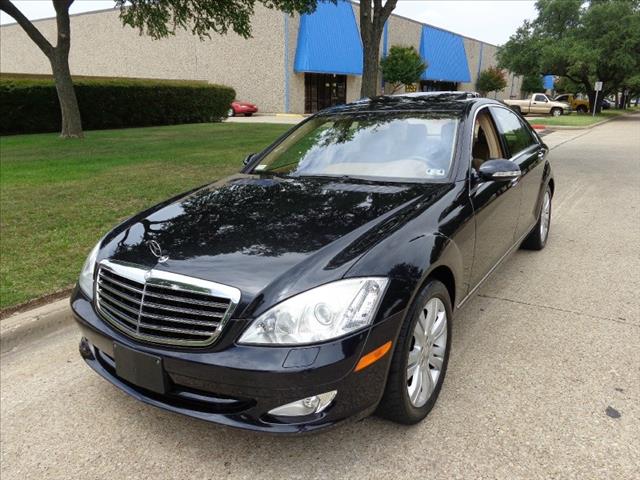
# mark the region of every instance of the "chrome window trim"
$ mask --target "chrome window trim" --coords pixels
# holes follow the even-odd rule
[[[106,259],[99,262],[94,281],[94,307],[101,317],[114,327],[129,337],[157,344],[173,345],[189,347],[203,347],[211,345],[218,339],[224,328],[232,316],[241,298],[241,293],[239,289],[226,285],[189,276],[155,269],[147,269],[139,265],[127,262]],[[100,306],[98,284],[99,273],[102,268],[144,285],[138,317],[139,323],[147,285],[169,287],[170,290],[207,295],[229,299],[229,306],[211,336],[203,340],[190,340],[171,338],[165,338],[133,331],[122,326],[120,321],[114,318]]]

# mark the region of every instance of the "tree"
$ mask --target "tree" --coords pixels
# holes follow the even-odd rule
[[[565,77],[584,88],[589,97],[592,110],[600,111],[602,99],[623,86],[626,79],[640,73],[640,0],[537,0],[536,5],[538,16],[533,22],[525,21],[507,43],[498,50],[499,65],[521,75],[534,74],[553,74]],[[604,87],[595,103],[594,81],[603,81]]]
[[[408,85],[419,81],[421,76],[426,69],[427,65],[413,46],[403,46],[395,45],[390,48],[389,53],[380,63],[383,78],[393,86],[392,94],[400,89],[402,85]]]
[[[19,10],[10,0],[0,0],[0,9],[15,19],[30,38],[40,49],[50,62],[60,105],[62,118],[62,127],[61,136],[66,138],[83,136],[80,114],[70,72],[68,60],[70,48],[70,29],[69,8],[74,0],[52,0],[56,13],[57,35],[57,42],[55,48],[42,34]]]
[[[246,39],[251,36],[251,19],[256,3],[291,14],[295,12],[310,13],[314,11],[319,0],[125,0],[114,0],[114,5],[120,8],[120,18],[124,24],[134,27],[156,39],[174,35],[177,29],[188,30],[201,39],[210,37],[210,31],[225,35],[230,29]],[[75,0],[52,0],[56,12],[57,42],[55,48],[10,0],[0,0],[0,9],[15,19],[21,27],[46,56],[50,62],[60,105],[62,117],[62,125],[61,138],[83,137],[81,119],[68,62],[71,40],[69,9]]]
[[[524,75],[522,82],[521,89],[522,93],[533,93],[540,92],[544,91],[544,87],[541,75],[535,74]]]
[[[361,90],[361,97],[377,97],[379,84],[378,78],[379,66],[380,42],[385,23],[395,8],[398,0],[386,0],[383,5],[383,0],[360,0],[360,32],[363,45],[363,72]]]
[[[476,88],[483,96],[490,92],[503,90],[507,84],[503,70],[497,67],[491,66],[480,73],[476,82]]]

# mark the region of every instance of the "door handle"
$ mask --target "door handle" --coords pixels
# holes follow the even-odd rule
[[[544,158],[545,153],[544,150],[539,150],[537,154],[540,159]]]

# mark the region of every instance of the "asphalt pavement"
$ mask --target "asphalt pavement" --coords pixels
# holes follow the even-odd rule
[[[640,468],[640,115],[618,119],[562,142],[552,152],[556,183],[550,239],[544,252],[516,252],[457,315],[453,330],[453,344],[447,377],[438,403],[425,422],[413,427],[401,426],[373,417],[316,436],[279,438],[230,430],[156,409],[131,399],[93,373],[77,355],[78,332],[71,326],[2,355],[0,371],[1,479],[98,478],[252,479],[379,478],[638,479]]]

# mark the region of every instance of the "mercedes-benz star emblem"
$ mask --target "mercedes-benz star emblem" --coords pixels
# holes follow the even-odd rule
[[[163,255],[162,249],[160,245],[157,241],[153,240],[151,240],[147,241],[147,243],[151,252],[154,256],[158,258],[158,263],[163,263],[167,261],[169,257],[167,255]]]

